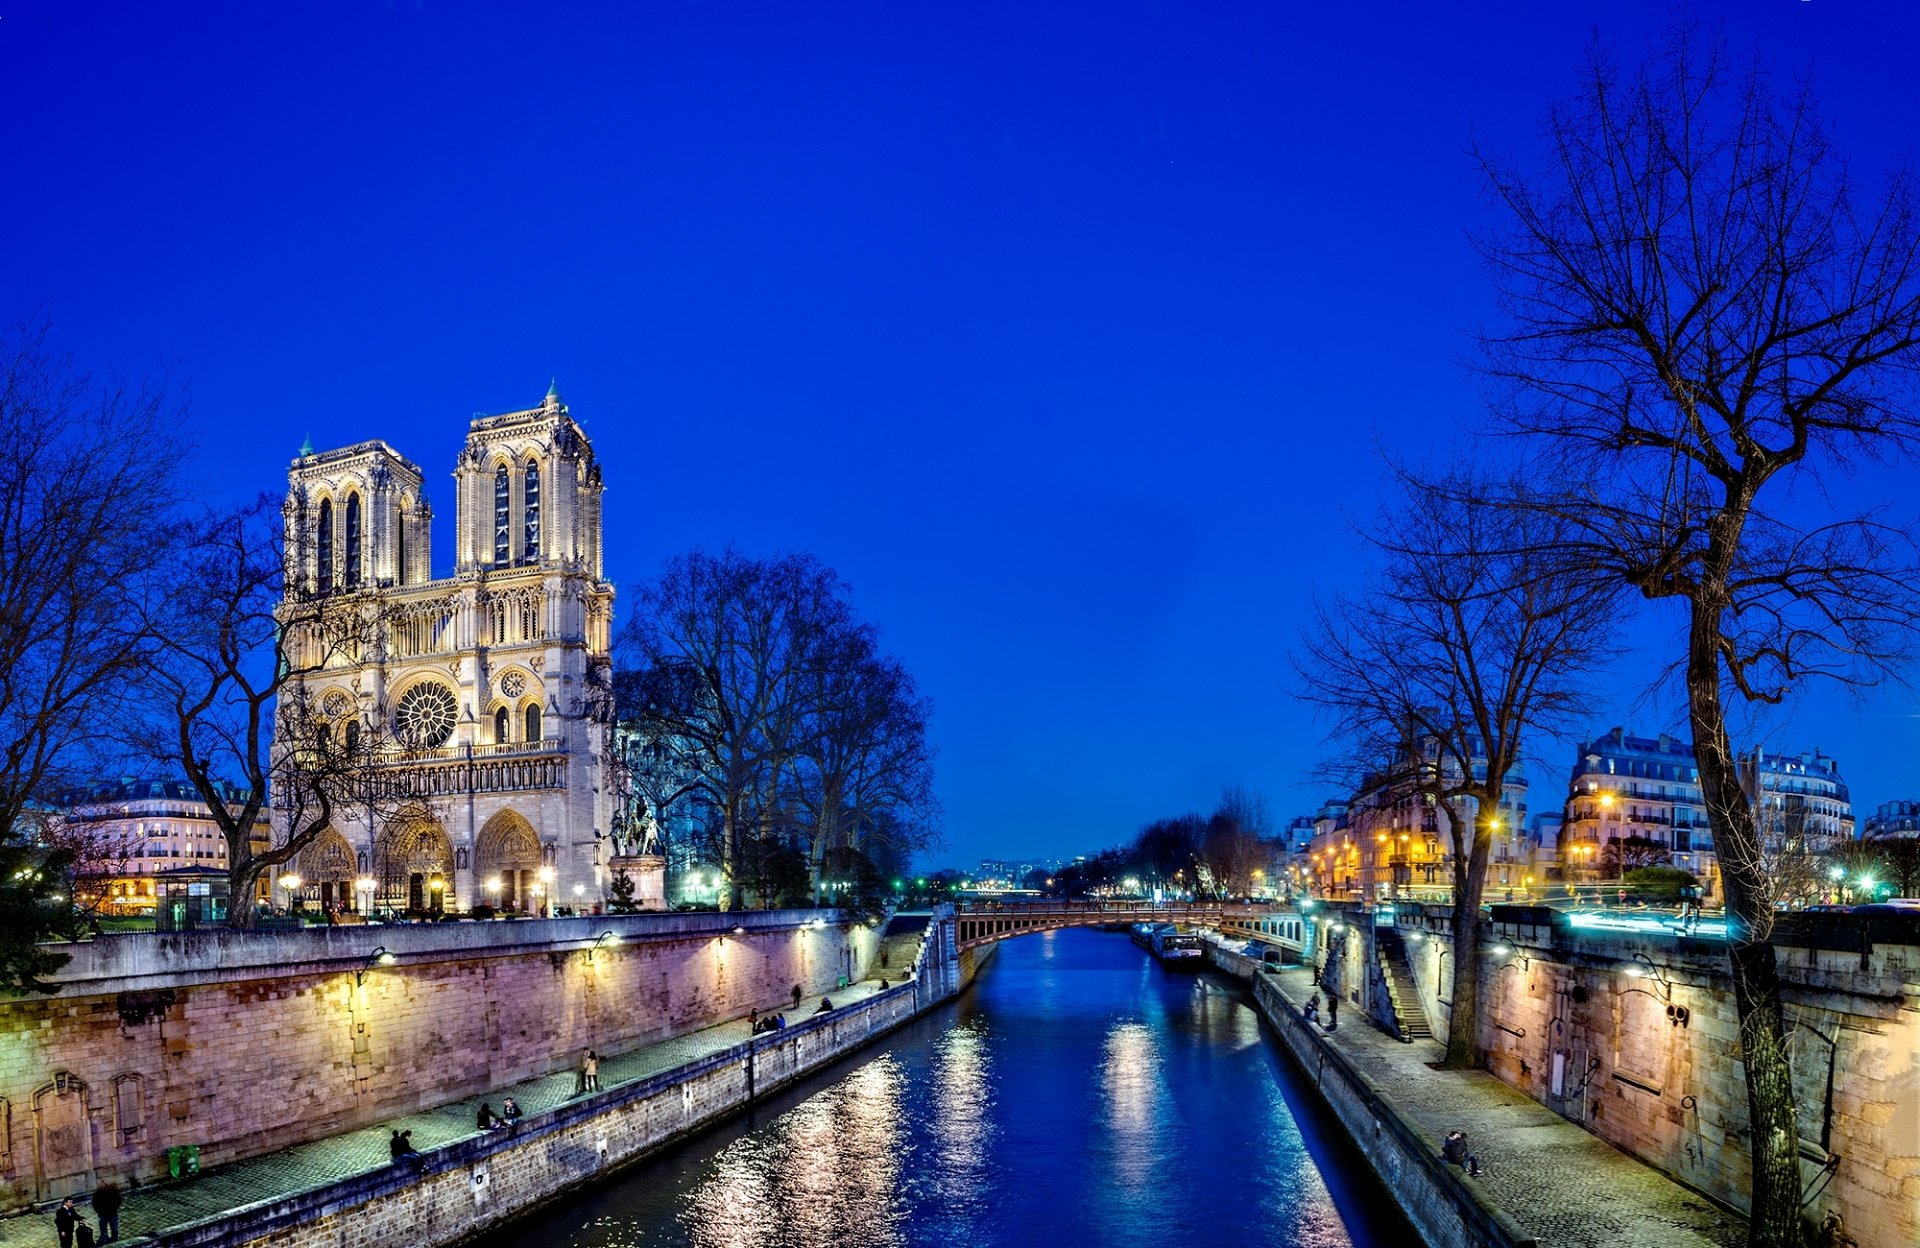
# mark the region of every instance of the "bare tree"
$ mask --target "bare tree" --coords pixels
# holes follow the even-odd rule
[[[152,648],[152,636],[139,627],[179,452],[177,407],[162,388],[96,381],[50,347],[45,324],[19,324],[0,334],[0,435],[8,449],[0,464],[0,992],[51,991],[42,978],[67,960],[36,946],[44,938],[75,935],[81,927],[66,893],[67,854],[35,834],[54,793],[79,787],[98,768],[103,726],[118,720],[128,687]]]
[[[1579,705],[1579,680],[1610,652],[1609,618],[1616,589],[1558,556],[1559,521],[1516,505],[1534,497],[1525,485],[1461,474],[1429,486],[1403,477],[1404,495],[1386,508],[1370,539],[1381,560],[1364,594],[1322,608],[1295,663],[1304,697],[1329,717],[1342,768],[1351,777],[1375,776],[1372,787],[1386,793],[1410,793],[1446,812],[1452,831],[1454,985],[1446,1064],[1463,1067],[1480,1062],[1478,968],[1482,926],[1481,904],[1495,827],[1502,811],[1508,775],[1520,764],[1530,734],[1565,724]]]
[[[255,923],[254,897],[260,877],[292,861],[351,808],[375,808],[393,815],[419,801],[402,786],[380,783],[379,767],[395,746],[384,734],[385,714],[335,689],[323,696],[315,685],[333,664],[356,662],[381,640],[382,612],[378,592],[319,594],[289,581],[279,509],[264,497],[247,507],[185,522],[174,543],[186,553],[168,594],[153,605],[148,623],[159,644],[143,676],[154,715],[138,742],[150,756],[179,766],[198,792],[226,845],[230,894],[229,923],[242,928]],[[285,836],[261,842],[270,802],[277,805]]]
[[[1750,1113],[1753,1174],[1751,1245],[1797,1243],[1800,1182],[1792,1085],[1770,929],[1774,900],[1751,804],[1738,777],[1725,699],[1776,702],[1811,675],[1870,682],[1902,656],[1913,619],[1908,535],[1868,514],[1853,514],[1821,478],[1855,459],[1910,453],[1920,426],[1905,401],[1920,354],[1920,239],[1910,178],[1897,173],[1878,194],[1859,195],[1806,90],[1781,98],[1758,67],[1730,74],[1723,48],[1682,30],[1637,74],[1623,78],[1596,50],[1575,96],[1548,111],[1545,158],[1533,169],[1481,152],[1479,162],[1505,226],[1482,242],[1506,321],[1483,337],[1485,366],[1508,429],[1534,437],[1561,473],[1582,475],[1579,502],[1564,513],[1583,529],[1577,545],[1596,570],[1684,612],[1687,638],[1681,666],[1700,778],[1735,934],[1729,947]]]
[[[932,791],[932,750],[927,737],[928,707],[903,664],[879,652],[877,636],[869,625],[854,623],[824,647],[820,662],[810,674],[812,721],[803,746],[791,761],[796,792],[808,815],[810,827],[809,871],[817,895],[832,850],[861,850],[869,838],[886,840],[892,849],[907,853],[926,846],[939,807]]]
[[[641,588],[623,641],[636,667],[657,673],[644,714],[655,737],[677,743],[695,784],[720,815],[722,869],[727,879],[732,909],[744,906],[750,843],[780,818],[778,786],[801,745],[811,689],[805,680],[825,643],[849,618],[844,584],[812,556],[794,555],[773,561],[752,560],[730,549],[717,556],[696,552],[671,560],[656,579]],[[755,850],[755,879],[785,878],[785,867],[771,874],[759,868],[772,858]]]

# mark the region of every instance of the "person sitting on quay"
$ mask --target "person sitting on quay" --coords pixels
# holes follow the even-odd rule
[[[1319,996],[1315,994],[1309,998],[1303,1009],[1303,1018],[1310,1023],[1317,1023],[1319,1014]]]
[[[1458,1165],[1470,1175],[1478,1177],[1480,1170],[1477,1154],[1470,1153],[1464,1132],[1455,1130],[1449,1132],[1443,1141],[1442,1158],[1450,1164]]]
[[[488,1104],[484,1103],[479,1107],[476,1118],[476,1126],[483,1131],[491,1131],[501,1126],[500,1121]]]
[[[825,1013],[830,1011],[834,1008],[830,998],[824,997],[816,1010],[816,1014]]]
[[[393,1132],[390,1142],[390,1154],[395,1163],[410,1160],[414,1165],[417,1173],[425,1174],[426,1168],[425,1159],[411,1143],[411,1130]]]
[[[519,1122],[523,1115],[521,1110],[514,1098],[508,1096],[503,1103],[502,1119],[510,1132],[515,1131]]]

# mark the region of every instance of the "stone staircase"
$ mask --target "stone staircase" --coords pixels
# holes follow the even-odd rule
[[[928,915],[894,915],[883,934],[879,949],[867,973],[897,981],[909,970],[916,966],[927,934]]]
[[[1374,932],[1377,954],[1391,1001],[1396,1029],[1401,1040],[1411,1043],[1416,1040],[1431,1038],[1432,1032],[1421,1003],[1402,936],[1395,928],[1381,927]]]

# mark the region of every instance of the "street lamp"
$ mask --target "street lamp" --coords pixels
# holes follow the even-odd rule
[[[302,898],[297,894],[303,882],[299,875],[290,872],[282,875],[278,881],[281,887],[287,894],[289,910],[297,913],[301,906]]]
[[[377,886],[376,881],[370,877],[360,877],[356,882],[357,892],[363,897],[362,908],[362,916],[371,916],[373,905],[373,895]]]
[[[550,893],[551,886],[555,878],[555,870],[549,866],[542,866],[537,873],[539,882],[536,888],[536,895],[542,897],[542,917],[551,917],[551,903],[545,900]]]

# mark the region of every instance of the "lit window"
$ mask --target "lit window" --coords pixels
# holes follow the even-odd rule
[[[361,504],[357,494],[349,497],[346,508],[345,525],[345,565],[343,579],[346,588],[351,589],[359,587],[361,580]]]
[[[333,512],[331,501],[323,499],[320,505],[316,546],[316,561],[319,592],[330,593],[333,586]]]
[[[540,509],[540,477],[537,463],[528,463],[525,473],[524,504],[525,519],[524,532],[524,559],[529,562],[537,562],[540,555],[541,524]]]

